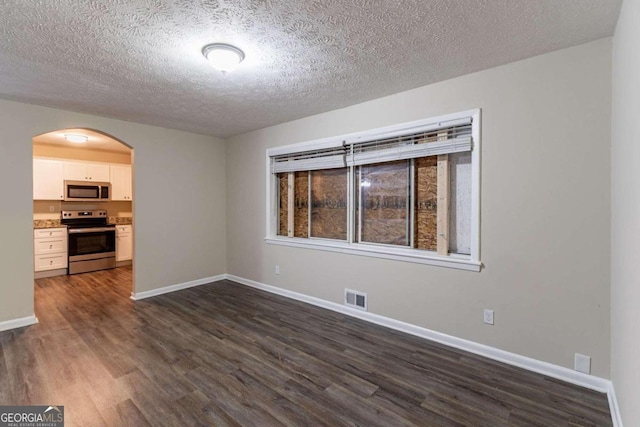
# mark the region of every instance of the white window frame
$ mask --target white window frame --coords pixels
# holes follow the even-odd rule
[[[354,133],[272,148],[266,150],[266,232],[265,242],[271,244],[373,257],[480,272],[482,264],[480,260],[480,233],[481,125],[481,109],[475,109],[457,113]],[[385,135],[416,132],[438,124],[471,118],[472,122],[471,179],[471,255],[452,254],[438,255],[435,251],[373,244],[315,238],[305,238],[282,236],[277,235],[278,213],[275,197],[277,193],[276,178],[271,169],[271,158],[277,156],[338,147],[342,147],[345,141],[360,141],[378,138]],[[353,173],[349,167],[349,178]],[[349,202],[349,215],[352,207]],[[352,217],[348,216],[350,224]]]

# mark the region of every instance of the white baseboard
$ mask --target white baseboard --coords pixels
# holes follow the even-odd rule
[[[221,275],[213,276],[173,285],[141,292],[132,292],[131,297],[132,300],[136,301],[160,295],[180,290],[202,285],[226,279],[227,275],[222,273]]]
[[[614,387],[613,382],[610,382],[608,391],[607,392],[610,410],[612,418],[613,426],[616,427],[623,427],[623,424],[621,415],[616,396]]]
[[[599,392],[607,393],[611,410],[614,427],[622,427],[620,416],[611,381],[606,379],[581,373],[568,368],[531,358],[449,335],[372,313],[366,312],[328,301],[236,276],[228,274],[226,279],[248,286],[338,312],[376,324],[423,338],[501,362],[561,380]]]
[[[38,318],[34,315],[26,317],[19,318],[6,321],[0,322],[0,332],[12,329],[19,328],[39,323],[38,322]]]

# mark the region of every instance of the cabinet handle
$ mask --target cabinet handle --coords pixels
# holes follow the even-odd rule
[[[54,245],[50,245],[50,249],[52,249],[52,246]]]
[[[53,263],[53,260],[50,260],[50,265],[54,264]]]

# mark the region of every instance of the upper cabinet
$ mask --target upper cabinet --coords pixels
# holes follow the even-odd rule
[[[111,187],[111,200],[118,201],[132,201],[132,171],[131,166],[127,165],[110,165]]]
[[[60,160],[45,158],[33,158],[33,200],[64,200],[64,181],[83,181],[106,182],[111,183],[111,194],[110,200],[119,201],[132,201],[132,166],[123,164],[94,163],[75,161]]]
[[[110,182],[110,168],[108,164],[77,162],[64,161],[64,180],[85,181]]]
[[[38,159],[33,158],[33,200],[64,200],[63,175],[63,162],[58,160]]]

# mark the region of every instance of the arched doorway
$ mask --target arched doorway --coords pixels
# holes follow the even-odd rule
[[[98,293],[108,291],[112,296],[128,298],[133,290],[133,245],[134,235],[133,148],[121,140],[98,130],[85,128],[65,128],[33,136],[34,183],[33,194],[34,237],[34,276],[36,287],[50,285],[56,282],[70,288],[80,281],[91,284],[84,289],[85,293],[94,290]],[[34,296],[38,307],[38,287]]]

